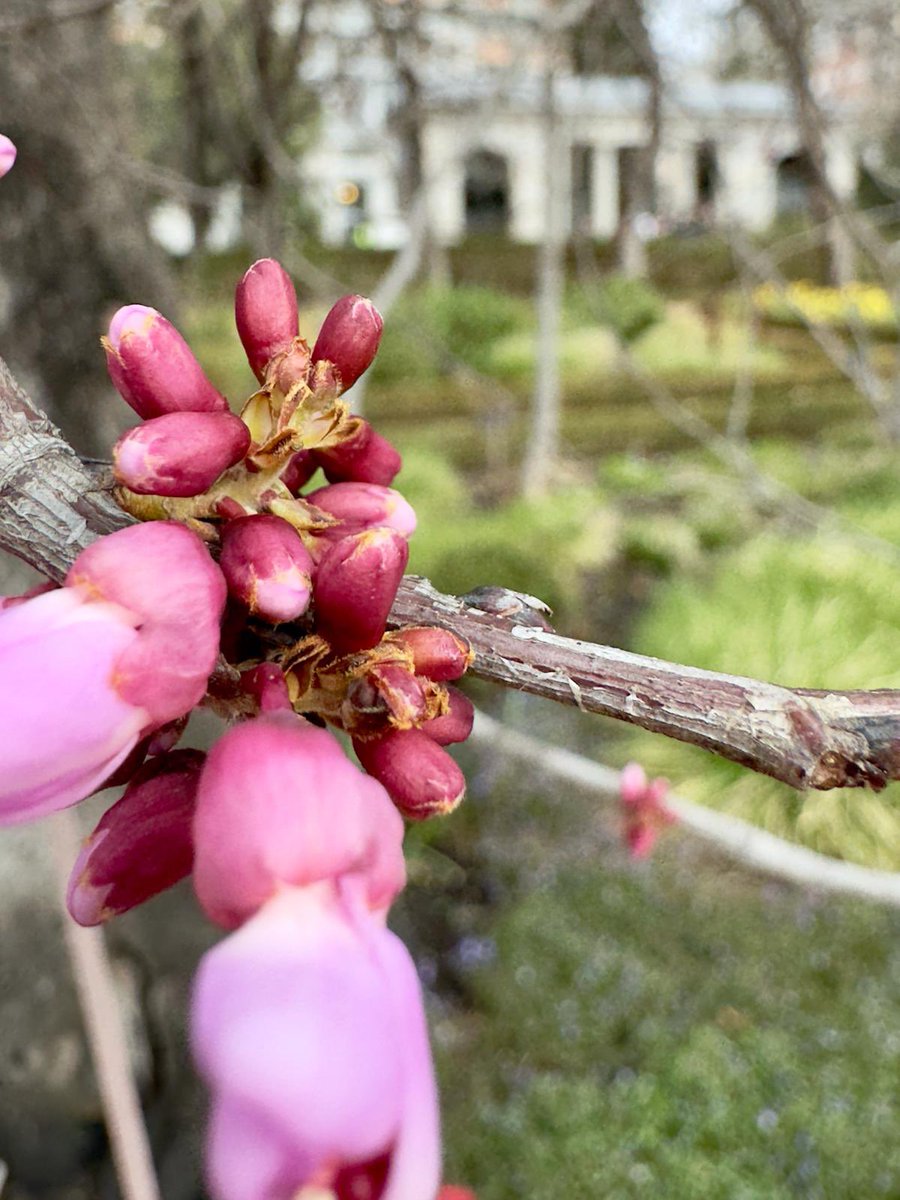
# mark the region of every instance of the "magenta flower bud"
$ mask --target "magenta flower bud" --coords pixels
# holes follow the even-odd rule
[[[388,723],[398,728],[410,728],[421,723],[427,714],[428,695],[422,682],[403,665],[398,663],[384,662],[375,665],[363,676],[350,682],[341,712],[343,729],[355,736],[380,734],[389,727]]]
[[[119,482],[135,493],[177,497],[194,496],[206,491],[224,471],[243,459],[250,445],[250,432],[242,420],[229,412],[175,412],[151,419],[123,434],[113,448],[114,473]]]
[[[444,682],[461,678],[472,661],[472,653],[468,644],[452,632],[441,628],[427,626],[402,628],[389,635],[390,640],[409,650],[412,655],[415,672],[437,682]]]
[[[17,156],[17,149],[14,143],[7,136],[0,134],[0,178],[7,174],[13,166]]]
[[[300,490],[312,477],[318,469],[318,464],[313,454],[307,450],[300,450],[293,454],[280,474],[280,480],[295,497]]]
[[[293,1197],[376,1200],[434,1200],[440,1182],[440,1145],[436,1094],[420,987],[413,962],[400,940],[360,906],[349,886],[320,885],[283,891],[242,928],[208,952],[201,963],[193,995],[190,1033],[194,1057],[211,1093],[211,1121],[206,1150],[206,1181],[213,1200],[289,1200]]]
[[[298,533],[285,520],[267,513],[238,518],[223,527],[220,565],[231,595],[254,614],[274,623],[295,619],[305,612],[310,600],[313,562]]]
[[[195,887],[201,905],[212,920],[229,929],[241,924],[286,885],[300,886],[347,877],[358,880],[370,908],[385,911],[406,882],[402,851],[402,826],[383,788],[352,764],[333,735],[288,712],[272,712],[232,728],[213,747],[201,780],[195,822]]]
[[[138,627],[137,636],[117,660],[115,685],[124,700],[148,710],[148,728],[156,728],[188,713],[203,697],[218,652],[220,623],[226,596],[225,580],[198,536],[176,522],[154,521],[129,527],[97,540],[77,557],[66,580],[67,586],[91,598],[100,598],[124,609]]]
[[[376,528],[347,536],[330,546],[319,562],[314,582],[316,628],[338,653],[370,648],[380,642],[385,630],[388,616],[409,558],[408,544],[401,534],[386,528]]]
[[[349,390],[370,365],[377,351],[383,328],[383,320],[371,301],[358,295],[350,295],[339,299],[327,315],[320,329],[312,354],[312,362],[328,361],[337,369],[342,393]]]
[[[260,259],[249,268],[237,286],[235,297],[235,316],[238,333],[252,369],[261,382],[265,376],[265,368],[274,355],[286,349],[299,333],[297,298],[293,283],[284,268],[275,259]]]
[[[341,522],[325,532],[325,536],[333,540],[367,528],[382,526],[394,529],[408,539],[416,529],[416,516],[413,508],[400,493],[393,489],[379,485],[367,483],[346,482],[326,486],[308,494],[303,498]]]
[[[402,460],[396,449],[364,420],[360,420],[360,426],[355,434],[330,449],[314,451],[315,458],[331,483],[350,481],[370,483],[386,486],[390,484],[401,468]]]
[[[473,728],[475,708],[470,699],[456,688],[448,687],[449,707],[447,712],[422,724],[420,729],[441,746],[465,741],[469,736]]]
[[[149,761],[133,778],[121,799],[104,814],[84,845],[72,871],[67,893],[67,907],[74,920],[84,926],[93,926],[137,906],[178,882],[190,873],[193,859],[192,827],[197,786],[205,755],[198,750],[177,750]]]
[[[227,412],[227,402],[208,379],[181,334],[157,310],[141,305],[129,305],[119,309],[113,317],[104,344],[110,377],[123,398],[144,419],[176,412]]]
[[[465,779],[459,766],[441,746],[421,729],[391,730],[381,737],[368,741],[354,740],[353,746],[364,769],[382,784],[401,813],[410,820],[418,821],[437,815],[446,815],[458,806],[465,794]]]

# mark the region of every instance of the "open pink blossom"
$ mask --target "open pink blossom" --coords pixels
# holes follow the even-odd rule
[[[202,697],[217,654],[220,618],[225,598],[224,580],[200,540],[182,526],[162,521],[126,528],[95,542],[75,559],[65,587],[0,610],[0,811],[1,824],[37,817],[79,801],[103,784],[128,758],[145,735],[187,713]]]
[[[230,929],[254,914],[278,890],[286,885],[300,886],[351,875],[361,880],[367,905],[385,911],[406,881],[402,852],[403,825],[384,789],[349,760],[333,735],[290,712],[272,712],[230,729],[213,747],[201,778],[194,827],[195,853],[194,881],[198,897],[209,918]]]
[[[626,765],[620,776],[620,796],[622,812],[624,819],[624,838],[632,857],[638,859],[649,856],[661,830],[677,821],[677,816],[664,802],[669,789],[669,781],[661,777],[649,780],[642,766],[632,761]]]
[[[436,1096],[418,978],[405,946],[366,907],[352,885],[325,883],[286,891],[268,903],[257,916],[207,954],[201,964],[193,998],[192,1041],[195,1060],[212,1093],[211,1125],[207,1150],[207,1178],[214,1200],[290,1200],[298,1196],[334,1195],[339,1200],[434,1200],[439,1186],[440,1160]]]
[[[14,164],[17,156],[17,148],[10,138],[0,133],[0,179],[10,171]]]
[[[0,612],[0,715],[4,732],[0,741],[0,825],[41,816],[79,801],[89,794],[127,757],[150,721],[148,710],[124,697],[113,684],[118,662],[135,646],[138,636],[134,614],[113,603],[90,602],[72,589],[62,588],[34,598]]]

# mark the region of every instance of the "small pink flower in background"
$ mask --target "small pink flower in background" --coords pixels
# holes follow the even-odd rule
[[[14,164],[17,156],[17,149],[14,143],[7,136],[0,134],[0,179],[10,171]]]
[[[440,1152],[436,1095],[418,978],[405,946],[366,907],[358,886],[346,881],[284,890],[239,930],[207,954],[201,964],[193,999],[192,1042],[196,1062],[213,1095],[207,1159],[208,1182],[215,1200],[289,1200],[298,1195],[334,1194],[339,1200],[434,1200],[440,1180]]]
[[[403,824],[383,788],[348,759],[334,736],[290,712],[272,712],[229,729],[211,750],[201,779],[194,827],[196,852],[194,881],[199,901],[211,920],[232,929],[248,918],[285,886],[304,886],[331,879],[353,877],[360,881],[365,902],[372,910],[385,911],[406,882],[402,850]]]
[[[664,801],[669,789],[669,781],[660,777],[649,781],[645,771],[639,764],[631,762],[622,770],[620,778],[620,796],[622,812],[624,817],[624,837],[632,857],[639,859],[649,856],[660,832],[666,827],[677,822],[677,817],[666,805]]]

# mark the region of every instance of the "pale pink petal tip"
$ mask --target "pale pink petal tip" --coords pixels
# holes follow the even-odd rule
[[[131,304],[122,307],[117,310],[110,322],[108,333],[108,338],[113,347],[118,350],[124,337],[131,334],[146,332],[156,319],[162,319],[158,310],[148,306],[137,304]]]
[[[622,801],[629,805],[636,805],[643,799],[647,786],[647,778],[646,773],[641,765],[635,762],[630,762],[623,769],[620,776],[620,793]]]
[[[4,135],[0,134],[0,178],[8,173],[14,165],[17,155],[17,148],[10,138]]]

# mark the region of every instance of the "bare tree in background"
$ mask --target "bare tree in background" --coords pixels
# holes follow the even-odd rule
[[[4,130],[21,148],[16,170],[4,184],[0,234],[0,346],[79,448],[89,452],[109,443],[110,422],[120,421],[119,406],[104,401],[111,393],[97,339],[113,307],[131,299],[170,309],[173,297],[163,253],[150,240],[145,219],[149,196],[133,179],[128,165],[140,141],[123,49],[112,37],[112,5],[97,6],[80,17],[58,21],[52,0],[6,2],[0,27],[0,105]]]
[[[179,130],[177,168],[195,189],[187,196],[198,246],[202,246],[210,217],[210,199],[217,187],[239,181],[243,190],[246,240],[256,256],[282,256],[294,213],[299,208],[298,154],[315,116],[315,102],[299,80],[298,68],[308,43],[308,24],[314,0],[298,0],[289,6],[274,0],[185,0],[162,13],[168,40],[175,45],[177,80],[170,119]]]

